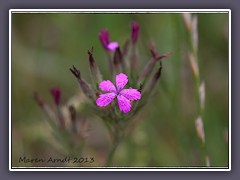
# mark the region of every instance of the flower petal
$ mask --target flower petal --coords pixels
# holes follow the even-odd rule
[[[119,46],[117,42],[110,42],[107,46],[108,49],[112,51],[115,51]]]
[[[141,99],[141,93],[136,89],[124,89],[119,93],[122,95],[126,98],[130,100],[137,100]]]
[[[117,75],[116,78],[116,84],[118,92],[122,90],[125,85],[127,84],[128,80],[128,76],[122,73],[121,73]]]
[[[101,94],[99,98],[96,100],[96,104],[101,107],[108,106],[106,105],[110,104],[115,97],[117,95],[114,93],[108,93],[104,94]]]
[[[107,80],[105,80],[101,82],[99,86],[100,89],[105,92],[112,92],[116,93],[116,89],[114,85],[111,81]]]
[[[122,95],[120,94],[117,96],[119,109],[125,113],[128,113],[131,109],[131,104],[129,100]]]

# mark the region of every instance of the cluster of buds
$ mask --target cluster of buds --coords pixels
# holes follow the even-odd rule
[[[110,36],[108,30],[106,29],[101,30],[99,34],[99,39],[108,58],[110,76],[107,78],[103,78],[100,70],[95,60],[93,53],[93,47],[88,51],[90,70],[93,84],[89,83],[81,76],[80,70],[73,66],[69,69],[78,81],[83,93],[88,97],[90,105],[92,106],[96,114],[103,119],[110,133],[115,141],[119,136],[119,132],[123,132],[127,128],[133,117],[147,102],[161,74],[162,68],[162,59],[170,55],[170,53],[159,55],[154,44],[150,48],[151,56],[152,56],[150,60],[143,69],[139,71],[138,62],[141,60],[137,48],[137,42],[139,38],[140,28],[138,22],[132,22],[131,27],[131,38],[126,40],[122,48],[120,48],[119,42],[110,41]],[[154,69],[159,61],[159,69],[154,73]]]
[[[85,138],[88,136],[89,130],[88,124],[85,118],[79,119],[77,118],[77,114],[76,109],[83,100],[84,102],[84,97],[82,94],[78,94],[70,99],[67,103],[61,103],[61,92],[60,88],[55,87],[49,90],[51,95],[52,95],[54,103],[54,107],[52,107],[46,103],[42,100],[37,92],[34,93],[34,100],[44,113],[46,115],[46,119],[53,131],[53,135],[56,139],[63,147],[66,153],[70,154],[79,155],[83,147],[81,146],[84,144]]]

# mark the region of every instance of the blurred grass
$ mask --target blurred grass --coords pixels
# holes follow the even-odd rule
[[[55,143],[48,130],[41,112],[33,100],[32,93],[37,90],[46,102],[53,104],[49,91],[52,86],[59,86],[63,91],[63,102],[80,90],[78,85],[69,71],[69,67],[75,65],[80,68],[81,72],[85,79],[90,80],[87,51],[93,46],[95,59],[101,70],[105,79],[109,79],[107,60],[98,38],[99,31],[103,28],[109,29],[111,39],[119,42],[122,47],[125,40],[130,37],[130,24],[132,20],[138,21],[141,27],[141,36],[139,40],[139,51],[141,55],[140,69],[142,69],[151,56],[148,47],[150,40],[154,41],[159,53],[173,52],[172,56],[163,60],[163,73],[153,97],[142,111],[141,115],[144,119],[137,128],[125,142],[121,144],[114,158],[118,166],[198,166],[201,160],[200,143],[197,138],[194,124],[195,116],[195,105],[193,77],[187,56],[186,32],[180,15],[167,13],[159,14],[65,14],[12,14],[12,96],[13,166],[19,166],[18,162],[19,156],[42,157],[56,155],[56,146],[48,146]],[[207,14],[198,14],[199,22],[199,61],[201,77],[206,82],[206,107],[204,117],[207,148],[212,166],[228,166],[228,144],[224,139],[224,133],[228,128],[228,62],[228,14]],[[96,156],[96,162],[101,161],[108,146],[108,139],[106,129],[101,124],[101,120],[97,119],[89,112],[79,112],[90,117],[92,124],[92,131],[98,131],[90,135],[88,145],[85,152],[86,156]]]

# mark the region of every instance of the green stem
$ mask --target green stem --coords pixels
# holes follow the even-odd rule
[[[117,125],[114,129],[115,132],[114,137],[112,140],[113,140],[113,145],[106,159],[105,166],[108,167],[111,165],[114,155],[115,152],[118,146],[123,139],[123,131],[122,133],[121,129],[117,128],[119,127]]]
[[[114,144],[110,152],[109,153],[105,163],[105,166],[108,167],[111,165],[114,155],[115,152],[120,142],[119,141],[115,143]]]

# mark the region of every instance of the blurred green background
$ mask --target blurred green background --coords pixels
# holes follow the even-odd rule
[[[177,13],[141,14],[111,14],[29,13],[13,13],[12,18],[12,57],[11,62],[12,68],[12,166],[51,166],[47,164],[22,164],[18,162],[20,156],[26,156],[30,158],[40,157],[65,157],[59,151],[59,146],[52,136],[41,110],[36,104],[32,97],[33,92],[37,91],[46,102],[53,105],[53,101],[48,89],[57,86],[62,89],[62,103],[66,101],[80,90],[76,80],[69,71],[69,67],[75,65],[80,68],[82,75],[86,80],[90,81],[89,65],[87,52],[93,45],[95,59],[101,70],[105,79],[109,79],[107,59],[98,38],[99,31],[103,28],[108,28],[111,40],[118,41],[121,47],[126,39],[130,37],[131,31],[130,26],[133,19],[140,24],[140,35],[138,43],[141,60],[139,69],[141,70],[151,57],[149,49],[149,42],[154,41],[157,47],[158,53],[162,54],[170,51],[174,53],[170,57],[163,60],[163,71],[154,96],[146,107],[142,109],[141,116],[142,120],[138,126],[124,142],[118,148],[114,157],[114,166],[135,166],[178,167],[199,166],[201,162],[201,144],[197,137],[195,128],[196,110],[194,87],[194,79],[188,58],[187,33],[181,15]],[[228,115],[229,111],[228,70],[229,63],[228,58],[228,14],[220,13],[198,14],[199,40],[199,65],[201,79],[205,81],[206,91],[206,102],[204,116],[206,143],[211,165],[219,167],[228,166],[228,143],[227,139],[229,119]],[[96,117],[89,111],[84,109],[77,115],[86,117],[90,123],[92,129],[88,138],[85,150],[85,156],[95,157],[95,166],[100,166],[109,147],[109,139],[106,129],[103,125],[102,120]],[[57,164],[61,166],[69,166],[69,164]]]

